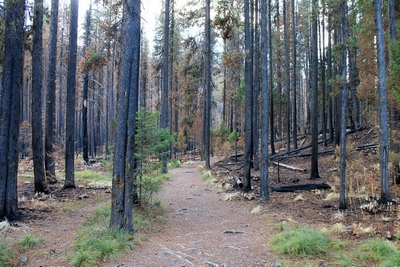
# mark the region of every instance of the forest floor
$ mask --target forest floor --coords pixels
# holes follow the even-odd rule
[[[348,192],[349,198],[347,210],[338,210],[338,194],[339,162],[334,147],[319,145],[319,172],[321,178],[310,181],[310,148],[300,150],[295,154],[285,154],[285,141],[276,144],[278,156],[272,157],[270,161],[279,162],[282,166],[271,164],[269,177],[271,186],[281,186],[320,183],[328,184],[332,189],[305,190],[289,192],[270,192],[270,202],[259,202],[260,172],[252,171],[253,192],[246,194],[236,185],[233,176],[243,177],[243,156],[223,158],[213,161],[211,174],[215,178],[210,182],[204,181],[198,167],[205,164],[193,156],[184,156],[182,167],[171,170],[172,179],[165,182],[162,192],[157,196],[165,208],[165,220],[150,231],[146,231],[147,239],[116,261],[99,263],[100,266],[281,266],[279,257],[269,252],[267,239],[278,231],[276,226],[285,222],[306,225],[312,228],[328,227],[341,222],[347,229],[338,233],[336,237],[359,243],[367,238],[375,236],[391,239],[396,239],[393,235],[400,230],[400,211],[395,203],[391,206],[376,204],[374,200],[380,195],[378,158],[375,143],[380,142],[377,133],[372,129],[351,133],[348,138]],[[73,250],[73,243],[83,222],[96,208],[110,203],[110,188],[106,186],[80,185],[74,190],[61,191],[62,183],[52,185],[50,196],[34,196],[32,179],[21,179],[19,186],[19,200],[22,220],[13,224],[8,230],[2,232],[0,237],[5,237],[7,242],[15,242],[22,236],[27,234],[43,237],[46,242],[31,250],[19,250],[13,266],[69,266],[66,255]],[[400,186],[391,184],[391,191],[394,201],[399,203]],[[314,266],[339,266],[315,258]],[[90,168],[99,171],[102,167],[98,165],[84,166],[78,162],[77,168],[82,169]],[[32,168],[28,164],[21,167],[21,176]],[[299,144],[310,144],[309,139],[300,139]],[[301,170],[286,169],[283,164],[289,165]]]

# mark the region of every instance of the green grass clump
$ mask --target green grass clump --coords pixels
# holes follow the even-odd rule
[[[95,210],[93,214],[86,219],[82,227],[78,232],[78,238],[76,239],[74,244],[75,252],[69,256],[71,264],[78,266],[95,266],[96,264],[105,260],[114,260],[120,255],[128,249],[132,247],[136,240],[134,235],[125,232],[121,230],[113,230],[108,228],[110,217],[111,208],[108,204],[107,206],[101,207]]]
[[[395,267],[400,266],[400,248],[396,248],[398,249],[393,252],[393,253],[388,256],[388,259],[381,264],[380,267]]]
[[[75,177],[78,179],[92,181],[90,180],[105,181],[111,181],[112,179],[111,175],[107,173],[93,171],[89,170],[84,170],[86,171],[79,171],[75,172]]]
[[[357,259],[364,263],[365,264],[371,261],[379,262],[383,262],[387,260],[390,256],[396,252],[395,248],[392,244],[387,241],[377,238],[373,238],[375,239],[371,239],[367,240],[360,245],[355,253],[356,253]]]
[[[277,235],[271,239],[272,250],[277,253],[285,255],[296,256],[301,257],[318,256],[327,254],[330,249],[335,248],[340,248],[340,243],[332,240],[330,238],[328,235],[319,231],[300,226],[300,227],[293,229],[285,230]]]
[[[205,181],[211,181],[209,180],[213,179],[213,177],[210,171],[205,171],[202,175],[202,179]]]
[[[75,266],[79,266],[86,267],[96,266],[96,264],[98,260],[98,256],[95,252],[87,250],[78,250],[75,254],[75,255],[71,261],[71,264]]]
[[[115,260],[125,252],[137,244],[140,240],[140,234],[133,235],[122,230],[110,229],[109,227],[111,208],[109,205],[96,209],[92,215],[87,218],[78,232],[78,237],[74,243],[74,252],[68,256],[71,264],[77,266],[95,266],[106,260]],[[159,220],[163,211],[161,207],[155,205],[153,206],[146,206],[146,208],[140,208],[139,211],[134,211],[133,217],[135,230],[140,231],[143,229],[149,229],[152,224],[156,221]]]
[[[12,248],[9,246],[8,245],[4,239],[3,237],[1,240],[0,238],[0,266],[10,266],[12,262],[14,255]]]
[[[181,162],[180,164],[179,160],[175,159],[173,159],[167,164],[173,168],[177,168],[181,167]]]
[[[20,247],[24,249],[27,249],[35,247],[43,243],[45,239],[31,235],[24,235],[17,242]]]

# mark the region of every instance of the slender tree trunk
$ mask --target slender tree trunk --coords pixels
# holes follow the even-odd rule
[[[293,44],[292,50],[293,64],[292,78],[293,96],[293,145],[294,149],[298,149],[298,137],[297,130],[298,126],[297,119],[297,38],[296,16],[295,7],[295,2],[296,1],[292,0],[292,26],[293,36],[292,40]]]
[[[278,122],[278,133],[279,137],[283,137],[283,127],[282,122],[283,118],[282,109],[282,63],[281,42],[281,38],[279,33],[277,43],[277,78],[278,100],[278,114],[277,118]],[[281,24],[280,23],[280,17],[279,0],[276,0],[276,4],[275,2],[276,8],[276,28],[278,32],[280,33]]]
[[[134,151],[134,135],[131,131],[135,128],[134,121],[134,107],[130,109],[130,105],[137,106],[137,96],[139,83],[140,41],[140,0],[128,0],[123,2],[122,43],[120,74],[118,90],[117,111],[117,129],[118,133],[116,136],[113,169],[112,192],[112,202],[110,222],[110,228],[121,229],[133,233],[133,188],[132,163],[131,159],[126,160],[127,156]],[[131,171],[126,172],[127,169]]]
[[[321,51],[320,55],[321,69],[322,99],[322,124],[323,140],[325,148],[328,145],[327,140],[327,121],[326,108],[327,110],[326,103],[326,71],[325,42],[325,15],[326,9],[325,0],[323,0],[322,3],[322,9],[321,28],[322,26],[321,32],[323,33],[319,34],[322,36],[321,41],[322,45],[320,47],[320,51]]]
[[[168,104],[169,100],[169,74],[169,42],[170,14],[170,0],[165,0],[165,11],[164,16],[165,14],[164,29],[164,39],[163,60],[164,58],[163,65],[162,87],[161,100],[161,110],[160,127],[163,129],[168,128],[169,120]],[[162,159],[162,173],[168,173],[167,166],[167,156],[164,150],[163,152]]]
[[[287,9],[286,0],[283,0],[283,10],[284,38],[285,60],[285,76],[286,98],[286,127],[287,137],[286,135],[287,143],[287,151],[289,151],[291,146],[290,135],[290,129],[291,125],[290,120],[291,111],[290,100],[290,64],[289,45],[288,32]]]
[[[82,137],[83,145],[82,143],[83,158],[86,164],[90,163],[89,162],[89,156],[88,149],[89,151],[88,132],[88,105],[89,105],[88,101],[89,73],[88,68],[83,75],[83,85],[82,96],[83,100],[82,107]],[[91,8],[86,12],[85,23],[85,36],[83,53],[86,58],[86,53],[89,46],[90,36],[91,13]],[[89,59],[85,58],[86,62]]]
[[[381,201],[384,202],[392,201],[391,196],[389,182],[389,173],[388,169],[389,159],[388,134],[388,122],[387,101],[387,97],[386,66],[385,51],[383,31],[382,12],[383,0],[375,0],[376,31],[377,50],[378,68],[379,86],[380,122],[380,165],[381,187]]]
[[[271,153],[273,156],[276,152],[275,151],[275,139],[276,133],[275,135],[274,118],[274,107],[273,86],[273,63],[272,59],[273,55],[272,42],[272,9],[271,0],[268,0],[268,46],[269,56],[270,60],[268,60],[269,66],[269,78],[268,76],[269,82],[269,87],[270,93],[269,91],[270,99],[270,112],[269,116],[270,120],[270,137]]]
[[[210,10],[211,12],[210,5],[210,0],[206,0],[206,12],[205,35],[205,41],[206,45],[205,54],[205,123],[204,121],[205,127],[205,133],[204,131],[205,139],[204,147],[205,151],[205,169],[211,169],[210,158],[210,146],[211,140],[210,136],[211,124],[211,94],[212,96],[211,87],[211,25]]]
[[[268,172],[269,166],[268,151],[269,131],[268,127],[269,119],[269,100],[268,75],[268,42],[267,38],[268,34],[267,27],[267,0],[261,0],[261,61],[262,59],[261,66],[262,106],[262,112],[261,135],[261,197],[260,195],[261,200],[269,200],[269,191],[268,193],[269,181]]]
[[[18,145],[20,122],[20,103],[23,84],[24,27],[24,0],[16,1],[12,0],[8,0],[4,2],[5,22],[4,59],[1,94],[0,101],[0,113],[2,120],[0,127],[0,152],[0,184],[0,221],[6,218],[11,221],[19,218],[18,206],[17,185],[18,159]]]
[[[329,82],[328,85],[328,117],[329,133],[329,137],[330,143],[333,143],[334,139],[334,129],[333,124],[334,126],[333,117],[333,103],[331,94],[332,92],[332,86]],[[331,29],[329,26],[328,35],[328,41],[327,62],[328,80],[332,79],[332,54]]]
[[[259,18],[259,0],[254,0],[254,10],[255,16],[254,23],[254,56],[253,63],[254,61],[253,79],[254,83],[253,104],[253,144],[254,166],[254,170],[259,170],[259,159],[258,155],[259,145],[259,116],[260,108],[259,110],[260,82],[260,41]]]
[[[75,107],[76,85],[77,52],[77,40],[78,18],[78,9],[79,5],[78,0],[71,0],[71,17],[70,28],[69,51],[68,67],[67,90],[66,126],[65,155],[65,178],[64,189],[75,188],[74,168],[75,136]]]
[[[45,144],[45,171],[47,180],[51,183],[57,182],[56,177],[55,171],[54,150],[55,140],[56,102],[56,98],[55,94],[56,90],[56,66],[57,44],[58,20],[58,7],[59,3],[58,0],[51,0],[51,15],[49,44],[48,65],[47,95],[46,102],[46,111]]]
[[[341,98],[342,98],[341,115],[341,121],[342,125],[341,130],[341,147],[340,170],[340,198],[339,209],[346,209],[347,205],[346,204],[346,143],[347,109],[347,72],[348,74],[347,67],[347,1],[343,0],[341,4],[341,18],[342,24],[341,28],[342,32],[342,38],[343,48],[341,57],[342,73],[342,78],[343,80]]]
[[[311,171],[311,179],[320,178],[318,168],[318,43],[317,24],[318,12],[317,14],[318,0],[313,0],[312,9],[312,42],[311,40],[312,67],[311,65],[312,73],[312,117],[311,121],[312,141]]]
[[[245,61],[245,100],[246,104],[245,115],[245,144],[244,155],[245,159],[244,168],[244,177],[243,181],[244,185],[243,190],[246,192],[251,191],[251,171],[252,149],[252,142],[253,144],[252,135],[252,121],[253,113],[252,115],[253,98],[252,67],[252,56],[253,52],[251,48],[252,48],[252,42],[250,26],[250,0],[244,0],[245,24],[245,48],[246,52]]]
[[[62,29],[61,36],[60,54],[59,57],[60,57],[59,64],[59,74],[58,95],[58,121],[57,128],[58,126],[57,135],[60,142],[63,141],[64,133],[65,133],[64,128],[64,121],[65,117],[63,116],[64,112],[63,113],[64,108],[63,101],[63,90],[64,86],[63,79],[63,62],[64,50],[63,46],[64,40],[64,29]]]
[[[339,146],[340,144],[341,120],[340,122],[341,118],[340,112],[341,108],[340,96],[334,96],[333,102],[334,106],[334,123],[335,135],[334,137],[335,141],[334,141],[336,146]],[[335,77],[340,74],[339,73],[339,69],[336,63],[333,66],[333,77]],[[334,39],[334,46],[335,46],[339,45],[338,34],[336,30],[333,37]]]
[[[42,43],[43,13],[43,0],[35,0],[34,8],[33,31],[32,69],[32,100],[31,104],[32,112],[32,147],[34,171],[34,176],[35,192],[42,193],[49,193],[48,185],[45,178],[43,134],[42,101],[42,80],[43,76],[42,63],[42,55],[43,47]]]

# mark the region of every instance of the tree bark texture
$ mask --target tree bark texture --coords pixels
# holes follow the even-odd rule
[[[122,47],[119,84],[118,88],[117,111],[117,118],[116,125],[118,133],[115,138],[115,148],[113,168],[112,191],[112,202],[110,222],[110,228],[122,229],[128,232],[134,232],[133,225],[133,186],[134,176],[126,174],[126,170],[131,168],[132,161],[126,159],[128,153],[133,153],[134,149],[134,137],[132,131],[134,114],[129,114],[134,108],[130,109],[130,105],[135,105],[129,101],[137,102],[137,97],[139,81],[140,41],[140,0],[125,0],[123,4],[122,41]]]
[[[340,184],[339,209],[346,209],[346,146],[347,112],[347,90],[348,92],[347,75],[348,71],[347,70],[347,1],[343,0],[341,4],[341,17],[342,23],[341,27],[342,41],[343,45],[341,58],[342,72],[343,86],[342,84],[341,101],[342,102],[341,109],[341,121],[342,123],[340,136],[341,134],[340,171]]]
[[[170,36],[169,32],[170,22],[170,0],[165,0],[165,10],[164,14],[165,18],[164,25],[164,37],[163,44],[164,42],[163,53],[163,67],[162,80],[161,103],[161,112],[160,125],[162,129],[168,128],[169,120],[168,104],[169,102],[169,46],[169,42]],[[167,158],[166,153],[163,153],[162,158],[162,173],[167,173]]]
[[[379,111],[380,115],[380,165],[381,187],[381,201],[383,202],[392,201],[391,197],[389,181],[389,172],[388,168],[389,158],[388,133],[388,122],[387,99],[386,65],[385,52],[384,36],[383,35],[384,32],[383,27],[382,10],[383,2],[382,0],[375,0],[376,31],[378,65],[379,91],[379,103],[380,107]]]
[[[55,183],[56,181],[55,165],[54,156],[55,134],[56,108],[56,98],[55,94],[56,90],[56,69],[57,47],[58,18],[58,10],[59,0],[52,0],[51,3],[50,34],[49,39],[48,66],[47,93],[46,98],[46,102],[45,137],[45,169],[46,179],[51,183]]]
[[[204,137],[205,143],[204,142],[205,156],[205,169],[211,169],[210,160],[210,156],[211,134],[210,135],[211,127],[211,94],[212,96],[211,87],[211,24],[210,11],[211,13],[210,6],[210,0],[206,0],[206,7],[205,40],[206,44],[205,55],[205,123],[204,131],[205,139]]]
[[[77,58],[77,41],[78,19],[78,9],[79,5],[78,0],[71,0],[70,32],[69,43],[68,73],[67,76],[67,90],[66,113],[66,128],[65,132],[66,136],[65,145],[65,178],[64,189],[75,188],[74,166],[75,138],[75,109],[76,87],[76,80]]]
[[[83,76],[82,105],[82,143],[83,141],[82,148],[83,158],[87,165],[89,162],[89,151],[88,128],[88,105],[89,107],[88,98],[89,76],[89,70],[87,69]],[[89,45],[90,30],[91,16],[91,11],[90,9],[86,12],[85,23],[85,32],[84,49],[83,47],[84,52],[84,56],[87,57],[86,53]],[[86,62],[89,59],[85,58]]]
[[[269,200],[269,166],[268,150],[269,134],[269,101],[268,70],[268,47],[267,14],[267,0],[261,0],[261,95],[262,99],[261,130],[261,187],[260,199],[266,201],[264,200]]]
[[[317,23],[318,14],[317,11],[318,5],[318,1],[314,0],[312,5],[312,38],[311,42],[312,64],[311,68],[312,74],[312,117],[311,121],[312,141],[311,171],[311,179],[315,179],[320,177],[318,169],[318,46]]]
[[[35,186],[34,191],[40,193],[49,193],[49,189],[45,177],[44,146],[43,142],[42,109],[42,80],[43,76],[42,65],[42,53],[43,49],[42,40],[43,30],[42,32],[43,24],[43,0],[35,0],[34,8],[33,29],[33,39],[32,62],[32,96],[31,100],[32,118],[31,122],[32,132],[32,148],[34,171],[34,184]]]
[[[24,20],[24,10],[25,0],[16,1],[12,0],[5,1],[5,31],[4,54],[4,64],[2,80],[2,87],[0,93],[1,104],[0,109],[1,120],[0,129],[0,149],[3,153],[0,153],[0,220],[8,219],[9,220],[15,220],[19,218],[17,188],[18,154],[18,145],[20,121],[20,96],[22,92],[23,82],[23,70]]]

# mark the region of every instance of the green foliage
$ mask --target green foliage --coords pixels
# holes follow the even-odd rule
[[[394,235],[399,241],[400,239],[400,232],[396,232]]]
[[[210,171],[205,171],[202,176],[202,179],[205,181],[211,181],[209,180],[213,179],[213,177]]]
[[[3,238],[1,239],[0,240],[0,249],[1,253],[0,254],[0,266],[10,266],[14,257],[13,249],[7,244],[4,238]]]
[[[71,261],[71,264],[74,266],[89,267],[96,266],[96,264],[98,259],[98,255],[92,251],[86,250],[80,250],[78,251],[77,251],[74,257]]]
[[[77,179],[88,180],[107,181],[111,181],[112,178],[110,174],[94,171],[88,170],[84,170],[86,171],[79,171],[75,172],[75,176]]]
[[[172,159],[171,161],[170,159],[169,166],[170,166],[174,168],[178,168],[181,167],[181,163],[176,159]]]
[[[45,239],[31,235],[24,235],[17,242],[20,247],[24,249],[29,249],[37,246],[43,243]]]
[[[165,177],[159,175],[161,168],[161,157],[169,154],[169,147],[174,142],[176,137],[175,135],[171,135],[168,128],[160,129],[158,125],[159,113],[148,111],[142,108],[137,112],[136,120],[137,122],[137,132],[135,138],[135,142],[136,146],[135,151],[135,157],[138,163],[137,166],[136,179],[135,184],[138,188],[140,200],[149,201],[151,202],[154,194],[160,191]]]
[[[89,52],[91,53],[87,53],[87,59],[82,61],[81,62],[82,73],[86,73],[93,70],[97,70],[101,68],[107,64],[107,54],[103,52]]]
[[[348,256],[350,255],[341,254],[339,257],[338,263],[339,261],[340,266],[347,267],[352,267],[356,265],[354,263],[352,257]]]
[[[377,238],[365,240],[361,244],[350,247],[345,243],[333,240],[326,234],[320,231],[311,229],[301,226],[294,228],[290,228],[280,224],[280,230],[283,231],[270,239],[271,250],[276,253],[286,255],[291,257],[290,261],[297,262],[301,259],[311,261],[324,259],[330,262],[333,261],[341,266],[370,266],[391,267],[400,266],[400,249],[391,242]]]
[[[327,254],[330,249],[336,247],[334,246],[340,247],[340,243],[335,242],[329,238],[330,237],[326,234],[316,230],[306,228],[301,226],[295,229],[287,230],[284,231],[275,236],[271,240],[271,246],[273,251],[277,253],[286,255],[302,257],[318,256]]]
[[[237,104],[238,106],[242,106],[244,104],[245,100],[245,83],[243,79],[242,79],[240,83],[240,86],[238,87],[237,94]]]
[[[125,251],[133,246],[137,241],[136,237],[122,230],[109,229],[108,225],[110,218],[110,206],[105,206],[95,210],[93,214],[87,218],[78,232],[78,237],[74,243],[74,253],[69,256],[71,264],[78,266],[94,266],[105,260],[115,259]]]
[[[239,136],[237,132],[235,131],[232,132],[228,135],[227,140],[232,144],[237,140]]]
[[[370,262],[371,260],[377,262],[382,262],[395,252],[395,250],[394,246],[387,241],[381,239],[375,238],[374,239],[370,239],[364,242],[358,249],[357,254],[357,258],[364,263]]]
[[[399,103],[400,103],[400,42],[398,41],[393,41],[395,42],[391,42],[390,46],[391,58],[389,63],[390,65],[390,70],[388,80],[388,88],[392,95],[393,99]]]
[[[187,148],[186,137],[186,136],[182,134],[178,134],[176,142],[174,143],[174,147],[180,150],[185,150]]]
[[[154,157],[160,159],[165,154],[169,153],[168,147],[173,143],[175,139],[175,135],[171,135],[168,128],[162,129],[158,128],[159,112],[154,112],[148,111],[142,108],[137,112],[136,120],[137,126],[137,132],[135,137],[135,141],[136,147],[135,155],[138,160],[143,162],[145,159],[154,158]]]
[[[382,267],[395,267],[400,266],[400,250],[398,247],[393,253],[388,256],[388,259],[381,264],[379,265]]]
[[[155,176],[143,176],[142,180],[137,181],[137,185],[141,187],[140,194],[140,196],[141,200],[147,203],[152,203],[153,199],[153,196],[157,193],[161,191],[164,181],[170,179],[168,175],[159,175]]]
[[[165,209],[162,207],[160,202],[155,202],[154,205],[148,206],[147,205],[145,209],[140,209],[139,212],[136,212],[134,217],[134,221],[135,229],[139,232],[144,231],[142,232],[150,231],[152,230],[152,226],[156,223],[161,223],[164,219],[164,217]]]

